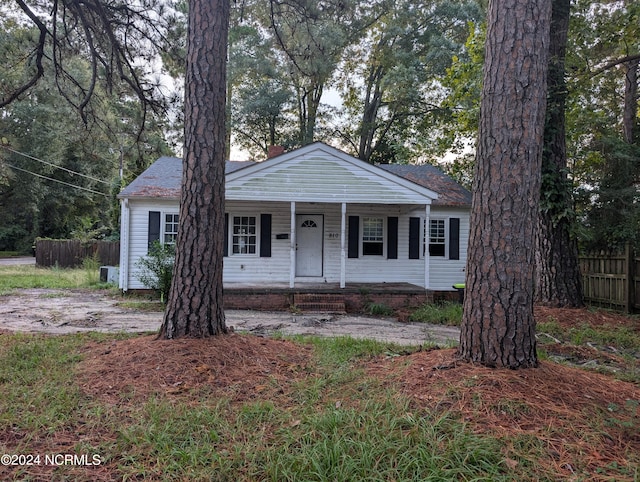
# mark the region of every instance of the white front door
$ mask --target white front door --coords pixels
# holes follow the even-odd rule
[[[323,215],[303,215],[297,214],[296,219],[296,276],[303,277],[320,277],[323,273]]]

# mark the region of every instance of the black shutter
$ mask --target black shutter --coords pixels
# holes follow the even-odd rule
[[[359,216],[349,216],[348,221],[348,258],[359,258]]]
[[[228,258],[229,254],[229,217],[228,213],[225,213],[224,230],[224,252],[223,256]]]
[[[154,241],[160,241],[160,223],[161,213],[158,211],[149,211],[148,222],[148,247],[150,248]]]
[[[388,231],[387,236],[388,241],[387,254],[388,259],[398,259],[398,217],[387,217],[387,227]]]
[[[460,239],[460,218],[449,218],[449,259],[456,260],[460,259],[459,251]]]
[[[260,257],[271,257],[271,244],[272,222],[272,214],[261,214],[260,219],[261,224],[260,227]]]
[[[409,259],[420,259],[420,221],[421,221],[419,217],[410,217],[409,222]]]

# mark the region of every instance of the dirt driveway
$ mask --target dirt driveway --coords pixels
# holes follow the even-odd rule
[[[57,334],[93,331],[106,332],[153,332],[159,329],[162,317],[160,312],[147,312],[128,309],[121,306],[122,298],[112,296],[108,291],[90,290],[27,289],[15,291],[8,295],[0,296],[0,330]],[[377,318],[347,315],[307,314],[302,315],[285,312],[262,312],[243,310],[228,310],[226,314],[227,325],[240,332],[248,332],[267,336],[274,333],[281,333],[286,335],[303,334],[326,336],[351,336],[357,338],[366,338],[392,342],[404,345],[418,345],[426,343],[448,344],[459,340],[458,328],[418,323],[399,322],[392,318]]]

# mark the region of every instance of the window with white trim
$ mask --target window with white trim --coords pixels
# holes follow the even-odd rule
[[[256,254],[257,237],[256,234],[256,216],[233,216],[232,233],[232,254]]]
[[[164,219],[164,223],[163,240],[164,244],[175,244],[177,238],[179,214],[165,214]]]
[[[384,219],[376,217],[362,217],[362,255],[377,255],[382,256],[384,252]]]
[[[429,256],[435,256],[444,257],[446,252],[446,226],[445,219],[430,219],[429,230]]]

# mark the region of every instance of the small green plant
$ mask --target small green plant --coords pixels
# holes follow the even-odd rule
[[[394,310],[390,307],[383,303],[376,303],[370,302],[365,305],[364,309],[367,314],[377,316],[390,316],[394,314]]]
[[[446,301],[435,303],[426,303],[410,314],[409,319],[411,321],[423,322],[427,323],[457,326],[461,325],[462,315],[462,304]]]
[[[140,271],[137,276],[139,281],[145,286],[156,291],[160,294],[161,301],[165,304],[171,284],[175,259],[175,246],[171,244],[163,244],[158,241],[154,241],[150,247],[148,256],[141,258],[136,265]]]
[[[87,284],[90,286],[98,284],[100,280],[100,262],[97,251],[93,256],[84,258],[82,264],[83,269],[85,273],[86,279]]]

